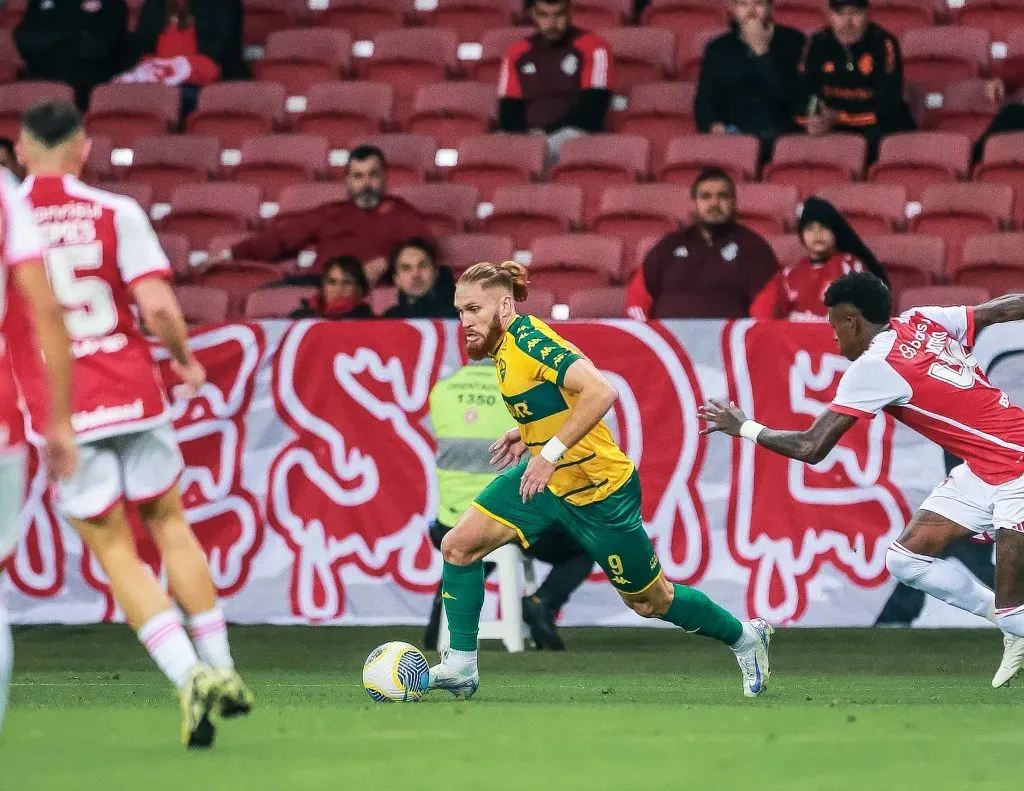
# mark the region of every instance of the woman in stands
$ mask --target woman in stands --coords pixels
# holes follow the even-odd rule
[[[827,321],[827,311],[823,300],[824,292],[833,281],[846,273],[869,271],[888,284],[888,279],[884,269],[847,221],[831,203],[816,197],[806,199],[799,221],[798,231],[807,255],[796,264],[785,267],[772,278],[752,303],[750,316],[757,319],[786,319],[800,321]]]
[[[372,308],[365,301],[369,291],[369,284],[360,261],[352,256],[341,256],[329,260],[325,266],[321,281],[319,294],[311,300],[305,300],[303,306],[292,313],[290,318],[360,319],[373,318]]]

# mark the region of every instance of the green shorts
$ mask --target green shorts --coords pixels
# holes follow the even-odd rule
[[[546,489],[527,503],[523,503],[520,493],[520,482],[528,460],[497,476],[472,503],[480,512],[514,529],[525,549],[545,531],[557,523],[572,535],[604,570],[612,584],[623,594],[637,594],[647,590],[661,575],[661,566],[642,521],[641,512],[641,487],[636,470],[623,486],[602,501],[580,506],[569,504]]]

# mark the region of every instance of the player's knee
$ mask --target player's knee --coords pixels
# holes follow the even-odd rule
[[[891,575],[905,584],[914,587],[927,571],[932,560],[923,556],[910,553],[902,546],[895,542],[889,546],[886,556],[886,566]]]
[[[474,562],[475,558],[471,548],[466,546],[462,540],[458,530],[456,529],[447,533],[441,541],[441,551],[444,561],[452,565],[459,566],[464,566],[469,565]]]
[[[672,602],[673,588],[662,579],[641,596],[624,598],[628,607],[640,616],[646,618],[660,618],[666,614]]]

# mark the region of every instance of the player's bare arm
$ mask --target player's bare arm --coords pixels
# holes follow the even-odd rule
[[[1008,294],[991,300],[974,308],[975,331],[977,332],[990,325],[1020,320],[1024,320],[1024,294]]]
[[[757,431],[756,442],[775,453],[810,464],[816,464],[823,460],[838,443],[840,439],[855,423],[858,418],[829,410],[822,413],[806,431],[774,430],[749,421],[742,411],[732,403],[726,403],[712,399],[708,404],[698,409],[698,416],[707,422],[708,426],[702,430],[701,434],[720,432],[733,436],[745,436],[744,423]]]
[[[32,262],[26,262],[15,269],[16,284],[31,308],[47,374],[51,403],[51,417],[47,432],[47,468],[54,478],[65,478],[74,471],[77,453],[71,422],[71,370],[70,343],[64,321],[64,310],[54,295],[42,259]]]
[[[189,346],[186,326],[180,307],[169,283],[162,278],[145,278],[133,287],[133,295],[146,324],[171,353],[171,365],[176,375],[180,377],[188,390],[189,397],[194,396],[206,381],[205,370],[195,357]]]
[[[580,358],[571,363],[566,372],[563,383],[564,389],[577,396],[577,401],[558,433],[548,444],[552,446],[550,452],[547,445],[541,453],[531,459],[523,476],[520,491],[524,501],[529,501],[547,486],[556,468],[557,458],[578,442],[597,425],[618,399],[618,392],[588,359]]]

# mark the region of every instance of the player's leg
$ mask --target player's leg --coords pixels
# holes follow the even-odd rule
[[[553,650],[565,650],[565,645],[558,631],[555,621],[558,613],[576,589],[580,587],[589,576],[593,566],[593,560],[587,552],[566,529],[556,524],[532,542],[527,554],[531,557],[550,564],[551,568],[546,578],[533,594],[523,598],[523,617],[538,648]]]
[[[223,612],[218,601],[206,557],[187,521],[177,483],[184,466],[171,426],[165,425],[152,430],[122,437],[119,445],[125,496],[136,504],[142,522],[157,548],[165,569],[172,594],[189,618],[188,627],[198,655],[206,663],[218,671],[222,678],[220,712],[227,717],[249,714],[254,698],[235,671]]]
[[[25,454],[21,449],[4,454],[0,459],[0,563],[15,548],[19,534],[19,512],[24,493],[24,474]],[[13,667],[13,641],[2,593],[0,593],[0,730],[3,725],[10,679]]]
[[[993,687],[1000,687],[1008,683],[1019,670],[1024,660],[1024,532],[1024,478],[999,487],[994,510],[994,522],[996,529],[996,539],[995,610],[997,623],[1004,633],[1004,652],[1001,663],[992,681]]]
[[[113,597],[156,664],[179,690],[182,699],[183,741],[190,747],[209,747],[212,743],[215,731],[207,716],[219,697],[220,682],[213,670],[200,661],[170,600],[151,571],[138,556],[122,501],[120,461],[112,443],[94,443],[80,447],[78,468],[72,478],[59,482],[58,507],[78,533],[100,564],[109,581]]]

